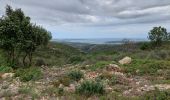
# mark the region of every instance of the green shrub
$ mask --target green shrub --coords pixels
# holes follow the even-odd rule
[[[84,58],[81,56],[73,56],[69,58],[69,63],[71,63],[76,64],[84,61]]]
[[[142,96],[141,100],[170,100],[170,91],[161,91],[157,89],[153,91],[151,91],[147,93],[143,96]]]
[[[43,60],[45,59],[39,58],[37,60],[36,58],[35,66],[39,66],[46,65],[45,61]]]
[[[59,81],[59,83],[64,85],[65,86],[69,86],[72,81],[71,80],[68,76],[62,76],[64,77],[60,77],[58,81]],[[56,84],[57,86],[57,83]]]
[[[140,49],[143,50],[147,50],[151,48],[151,47],[150,43],[144,42],[146,43],[143,43],[140,45]]]
[[[89,96],[97,94],[102,94],[106,91],[104,91],[104,87],[101,83],[93,81],[83,81],[85,82],[81,83],[79,87],[77,87],[76,92],[80,94]]]
[[[112,74],[111,74],[107,72],[103,72],[99,77],[101,79],[109,79],[109,81],[112,77]]]
[[[42,73],[40,69],[38,68],[32,67],[30,68],[24,69],[20,69],[16,70],[15,76],[18,77],[20,77],[20,80],[24,82],[26,82],[32,80],[37,80],[41,78],[42,77]]]
[[[118,80],[116,76],[114,75],[113,75],[110,81],[110,84],[113,85],[117,84],[118,82]]]
[[[81,71],[75,71],[77,70],[73,71],[72,71],[68,73],[68,77],[73,80],[76,81],[78,81],[85,76],[84,75]]]
[[[131,64],[125,65],[124,64],[124,69],[126,73],[129,73],[134,75],[138,74],[136,75],[158,75],[157,71],[160,69],[166,69],[167,65],[168,67],[169,65],[170,64],[163,61],[151,60],[134,59],[136,60],[133,60]]]
[[[100,61],[96,63],[97,64],[92,65],[88,68],[90,68],[90,70],[95,71],[98,69],[103,69],[106,65],[110,64],[110,62],[104,61]]]
[[[13,71],[12,67],[4,66],[0,66],[0,72],[4,73],[11,72]]]
[[[168,70],[166,71],[164,76],[166,80],[170,80],[170,70]]]

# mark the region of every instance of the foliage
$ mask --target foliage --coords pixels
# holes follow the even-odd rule
[[[134,60],[133,60],[131,64],[127,65],[124,65],[125,72],[128,73],[135,75],[158,75],[157,71],[160,69],[168,69],[167,65],[168,67],[170,64],[169,62],[163,61],[153,60],[143,59],[145,60],[140,59],[136,59]]]
[[[0,72],[3,73],[12,72],[14,70],[10,67],[6,66],[0,66]]]
[[[68,75],[69,78],[75,81],[78,81],[85,76],[84,75],[81,71],[74,70],[74,71],[69,72]]]
[[[148,37],[151,41],[153,44],[157,46],[162,44],[163,41],[167,41],[170,40],[170,35],[165,28],[164,28],[160,26],[158,27],[154,27],[148,34],[149,36]]]
[[[33,99],[38,98],[38,95],[33,88],[34,87],[28,86],[21,86],[21,88],[17,91],[22,94],[27,94],[31,96],[32,98]]]
[[[77,87],[76,91],[77,93],[89,96],[97,94],[102,94],[106,91],[104,91],[104,87],[101,83],[93,81],[83,81],[85,82],[81,83],[79,87]]]
[[[6,14],[1,18],[0,19],[0,46],[6,54],[8,63],[9,63],[14,66],[17,64],[17,60],[18,62],[20,55],[23,59],[23,65],[26,66],[26,62],[25,61],[27,57],[29,60],[29,66],[31,66],[32,61],[32,57],[33,53],[39,46],[46,45],[51,38],[51,33],[46,30],[40,26],[37,26],[37,25],[30,22],[31,18],[27,16],[26,17],[24,13],[21,9],[17,9],[13,10],[10,6],[7,6],[6,9]]]
[[[157,89],[153,91],[149,91],[151,92],[145,94],[141,99],[142,100],[169,100],[170,98],[170,91],[161,91]]]
[[[63,84],[65,86],[69,86],[71,82],[71,80],[68,76],[64,76],[60,78],[59,79],[59,80],[55,82],[57,82],[56,84],[57,86],[57,83]]]
[[[46,65],[46,64],[44,60],[44,59],[41,58],[37,58],[35,64],[35,66],[39,66]]]
[[[20,77],[20,80],[24,82],[30,81],[33,80],[34,81],[40,79],[42,77],[42,73],[40,69],[39,68],[31,67],[29,68],[23,69],[21,68],[16,70],[15,75],[15,77]]]
[[[103,68],[110,63],[106,61],[99,61],[97,62],[95,63],[97,64],[94,64],[89,67],[91,69],[89,70],[96,71],[98,69],[102,69]]]
[[[72,56],[69,58],[69,62],[72,63],[76,64],[80,62],[83,62],[84,60],[85,59],[81,56]]]
[[[146,42],[145,42],[141,44],[140,49],[143,50],[147,50],[151,48],[151,44]]]

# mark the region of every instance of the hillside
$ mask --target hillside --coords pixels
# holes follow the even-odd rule
[[[89,99],[102,99],[106,100],[109,99],[116,98],[116,100],[145,100],[149,98],[148,100],[152,100],[152,98],[162,98],[157,100],[168,100],[170,91],[170,75],[170,52],[169,50],[170,44],[165,44],[160,47],[153,49],[145,50],[141,50],[139,44],[127,45],[111,46],[102,45],[98,45],[89,52],[83,53],[80,50],[64,44],[53,42],[46,47],[37,49],[34,55],[34,61],[35,65],[32,67],[24,69],[21,68],[17,69],[12,69],[6,66],[1,66],[0,69],[1,77],[0,81],[1,85],[0,86],[1,90],[0,95],[1,98],[14,98],[18,99],[22,98],[29,99],[29,98],[36,99],[53,99],[58,98],[62,100],[64,99],[69,100],[81,100],[82,95],[84,98],[84,100]],[[90,92],[89,95],[86,91]]]

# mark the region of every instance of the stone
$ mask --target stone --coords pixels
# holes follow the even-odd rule
[[[114,64],[111,64],[106,67],[108,71],[118,72],[122,72],[122,70],[118,65]]]
[[[86,79],[94,79],[99,76],[99,73],[95,72],[88,72],[90,73],[86,73],[85,76]]]
[[[118,62],[123,65],[126,64],[130,64],[132,62],[132,58],[128,57],[125,57]]]
[[[69,87],[65,87],[65,89],[64,90],[68,92],[73,92],[71,93],[75,92],[76,88],[75,90],[75,85],[74,84],[70,84]]]
[[[5,74],[1,75],[2,80],[3,79],[12,78],[14,75],[14,73],[3,73]]]
[[[58,88],[64,88],[64,85],[62,84],[60,84]]]

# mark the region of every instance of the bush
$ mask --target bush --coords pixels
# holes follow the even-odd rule
[[[170,80],[170,70],[167,70],[165,73],[165,78],[166,80]]]
[[[153,91],[149,91],[151,92],[145,94],[142,99],[141,97],[141,100],[170,100],[170,91],[161,91],[157,89]]]
[[[10,67],[6,66],[0,66],[0,72],[4,73],[11,72],[14,70]]]
[[[71,63],[76,64],[84,61],[84,58],[81,56],[72,56],[71,58],[70,56],[69,63]]]
[[[22,69],[18,69],[15,74],[15,77],[20,77],[20,80],[24,82],[26,82],[32,80],[37,80],[41,78],[42,77],[42,73],[40,69],[39,68],[31,67],[32,68]]]
[[[140,47],[141,50],[146,50],[151,48],[151,47],[150,43],[144,42],[146,43],[142,43]]]
[[[71,79],[75,81],[78,81],[85,76],[84,75],[81,71],[70,71],[72,72],[68,73],[68,77]]]
[[[56,85],[60,83],[61,84],[63,84],[65,86],[69,86],[71,82],[71,80],[68,76],[64,76],[60,78],[59,77],[58,83],[56,80]],[[58,86],[59,86],[60,85],[58,85]]]
[[[35,66],[39,66],[46,65],[45,61],[43,60],[45,59],[39,58],[37,60],[36,58]]]
[[[85,82],[81,83],[79,87],[77,87],[76,91],[77,93],[89,96],[97,94],[102,94],[106,91],[104,91],[104,87],[101,83],[92,81],[83,81]]]
[[[100,61],[95,64],[89,67],[92,71],[96,71],[97,69],[101,69],[105,67],[106,65],[110,64],[110,62],[104,61]]]

